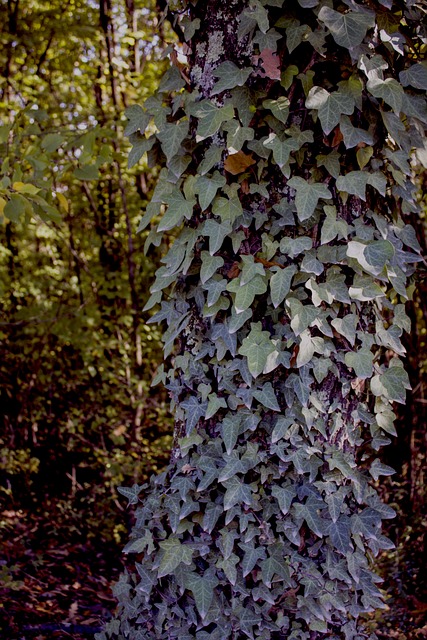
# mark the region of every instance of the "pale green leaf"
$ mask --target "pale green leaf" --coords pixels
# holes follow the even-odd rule
[[[369,350],[365,349],[361,349],[356,352],[347,352],[345,355],[345,362],[348,367],[353,368],[357,377],[361,379],[366,379],[372,377],[373,365],[373,354]]]
[[[310,91],[306,100],[306,107],[309,109],[314,109],[318,110],[318,115],[324,132],[327,136],[339,122],[342,114],[350,115],[353,113],[355,104],[354,99],[350,94],[337,91],[330,93],[323,88],[315,85]]]
[[[288,185],[297,190],[295,201],[297,209],[298,218],[302,222],[311,217],[315,210],[318,203],[319,199],[328,199],[332,197],[332,194],[326,185],[322,183],[311,183],[300,177],[294,176],[288,181]]]
[[[292,265],[286,268],[272,267],[277,271],[270,277],[270,290],[271,298],[274,308],[277,308],[282,302],[290,290],[292,279],[297,271],[296,265]]]
[[[375,14],[371,13],[350,11],[346,13],[340,13],[327,6],[323,6],[318,14],[319,20],[323,22],[330,31],[336,43],[341,46],[347,49],[351,49],[361,44],[365,37],[368,30],[375,26]]]
[[[275,411],[280,411],[280,407],[277,400],[274,390],[271,383],[267,381],[267,383],[263,385],[262,389],[256,390],[253,393],[254,398],[264,406]]]

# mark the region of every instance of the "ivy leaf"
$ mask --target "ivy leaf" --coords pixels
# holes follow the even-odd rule
[[[281,80],[280,58],[276,52],[269,48],[263,48],[260,53],[260,59],[266,75],[269,78],[273,80]]]
[[[222,257],[218,256],[211,256],[209,252],[203,250],[201,254],[202,262],[200,273],[200,279],[202,284],[204,284],[224,265],[224,261]]]
[[[222,439],[223,439],[227,454],[230,455],[236,444],[240,429],[241,422],[239,417],[235,416],[227,415],[224,419],[220,426]]]
[[[241,313],[251,307],[256,295],[259,295],[265,293],[267,289],[267,284],[266,279],[259,275],[257,275],[245,285],[242,286],[239,279],[232,280],[226,287],[228,291],[236,293],[234,305],[237,313]]]
[[[269,137],[265,140],[263,144],[267,149],[271,149],[273,153],[273,157],[275,161],[280,168],[288,164],[290,155],[291,152],[299,149],[299,145],[296,139],[292,138],[286,138],[283,142],[275,133],[271,133]]]
[[[121,494],[128,498],[128,505],[138,504],[139,498],[139,494],[142,488],[138,484],[134,484],[131,488],[127,487],[117,487],[117,491]]]
[[[206,100],[196,105],[196,106],[194,115],[199,118],[197,133],[198,139],[202,140],[217,133],[223,122],[232,119],[234,115],[234,109],[233,105],[229,103],[221,107],[218,107],[210,101]]]
[[[341,515],[336,522],[330,522],[328,533],[332,543],[337,550],[344,554],[351,550],[352,546],[351,545],[350,530],[351,532],[350,523],[350,517],[343,515]]]
[[[123,134],[127,137],[134,133],[138,131],[144,133],[151,119],[151,115],[144,111],[140,105],[134,104],[125,109],[125,115],[128,119],[128,123]]]
[[[345,362],[347,366],[353,368],[357,377],[361,379],[366,379],[372,377],[373,365],[373,354],[369,350],[365,349],[361,349],[356,352],[349,352],[345,354]]]
[[[203,621],[206,616],[212,603],[215,589],[218,584],[218,579],[213,575],[207,573],[203,576],[193,573],[188,574],[186,578],[186,586],[192,591],[196,606],[197,609]]]
[[[228,155],[224,162],[224,169],[232,175],[238,175],[241,173],[245,172],[248,168],[256,163],[252,155],[247,154],[240,150],[234,153]]]
[[[287,515],[291,507],[293,499],[296,497],[296,490],[295,485],[289,484],[282,486],[274,485],[272,488],[272,494],[277,500],[281,511],[283,515]]]
[[[290,309],[291,321],[291,327],[295,334],[297,336],[307,329],[314,321],[318,317],[319,313],[318,309],[312,305],[307,304],[303,305],[300,301],[295,298],[289,298],[286,303]]]
[[[187,200],[179,189],[175,189],[171,194],[165,197],[165,202],[168,204],[168,208],[158,226],[158,231],[168,231],[182,223],[183,217],[190,219],[193,212],[193,208],[195,204],[195,200]]]
[[[133,145],[128,155],[128,167],[129,169],[136,165],[145,153],[151,150],[156,140],[156,136],[154,134],[148,138],[137,133],[130,135],[130,138],[129,138]]]
[[[346,221],[342,219],[337,219],[337,211],[335,206],[325,206],[324,209],[326,217],[322,225],[321,234],[321,243],[322,245],[330,242],[338,236],[338,238],[347,239],[348,233],[348,225]]]
[[[251,486],[235,476],[223,482],[224,486],[227,488],[224,497],[224,511],[227,511],[235,505],[243,502],[244,503],[249,506],[252,501],[252,495],[251,497],[252,490]]]
[[[298,350],[296,365],[298,368],[310,362],[314,354],[315,350],[315,343],[311,336],[311,332],[307,329],[301,333],[301,339],[299,345],[299,352]]]
[[[306,100],[306,107],[309,109],[314,109],[318,110],[318,115],[324,132],[327,136],[332,131],[339,122],[342,114],[350,115],[353,113],[355,104],[354,99],[350,94],[337,91],[330,93],[323,88],[318,86],[313,86],[310,90]]]
[[[352,347],[354,346],[356,337],[357,317],[355,314],[348,314],[341,318],[336,318],[331,321],[331,324],[337,332],[344,336],[348,340]]]
[[[167,123],[163,126],[161,131],[157,133],[157,137],[161,142],[162,150],[165,154],[168,162],[176,155],[180,148],[183,140],[184,140],[188,132],[189,125],[188,121],[182,121],[178,123]]]
[[[387,78],[386,80],[382,80],[379,78],[369,79],[366,86],[368,90],[374,97],[383,99],[385,103],[391,107],[396,115],[399,115],[402,110],[403,105],[404,91],[400,83],[393,78]]]
[[[231,233],[232,229],[231,225],[229,221],[219,223],[212,219],[208,219],[205,223],[202,230],[202,235],[209,237],[209,252],[212,256],[220,249],[225,238]]]
[[[280,407],[277,400],[272,384],[268,382],[263,385],[262,389],[253,391],[254,398],[260,402],[264,406],[275,411],[280,411]]]
[[[361,44],[366,35],[367,30],[375,26],[375,14],[371,13],[350,11],[344,14],[336,11],[327,6],[323,6],[318,15],[319,20],[323,22],[330,31],[336,43],[341,46],[347,49],[351,49]]]
[[[217,77],[218,79],[211,92],[211,95],[216,95],[224,91],[235,87],[244,85],[252,72],[252,68],[240,68],[234,63],[230,61],[225,61],[218,66],[213,72],[213,75]]]
[[[251,323],[251,330],[247,337],[243,340],[242,344],[238,351],[239,354],[247,357],[248,366],[249,370],[254,378],[258,377],[262,372],[267,362],[268,356],[275,351],[275,347],[270,338],[270,333],[267,331],[262,331],[262,327],[261,323]]]
[[[371,465],[369,471],[376,482],[380,476],[389,476],[394,474],[397,472],[393,468],[387,465],[383,464],[379,458],[376,458]]]
[[[169,538],[159,543],[160,548],[163,550],[163,554],[158,571],[158,578],[171,574],[178,566],[182,562],[187,565],[190,565],[192,560],[193,550],[188,546],[181,543],[177,538],[173,537],[174,538]]]
[[[263,107],[269,109],[278,120],[284,124],[286,124],[289,114],[289,99],[283,96],[276,100],[270,99],[263,101]],[[280,74],[279,77],[280,80]]]
[[[270,290],[271,298],[274,308],[277,308],[281,303],[289,292],[293,276],[297,273],[297,268],[294,264],[290,266],[285,268],[275,267],[272,268],[275,272],[270,279]]]
[[[288,181],[288,185],[297,190],[295,201],[298,218],[302,222],[310,218],[314,212],[320,198],[327,199],[331,198],[332,194],[326,185],[322,183],[311,183],[298,176],[294,176]]]
[[[367,245],[364,250],[364,256],[367,262],[379,273],[381,272],[386,263],[392,259],[395,253],[393,245],[388,240],[378,240]]]
[[[227,403],[224,397],[219,397],[213,393],[208,395],[208,405],[206,410],[205,419],[207,420],[217,413],[220,408],[227,408]]]
[[[400,72],[399,75],[399,79],[403,86],[407,86],[410,85],[415,88],[422,90],[427,91],[427,67],[425,63],[416,63],[407,69]]]
[[[352,195],[356,195],[364,201],[366,200],[366,188],[368,180],[368,173],[363,171],[352,171],[344,175],[340,175],[337,180],[336,185],[338,190]]]
[[[256,547],[252,544],[239,543],[238,547],[239,546],[245,553],[241,564],[243,573],[243,578],[249,575],[260,559],[264,559],[266,556],[265,548],[261,547]]]
[[[340,118],[340,129],[344,139],[344,144],[347,149],[352,148],[356,146],[361,143],[369,145],[373,145],[373,136],[369,132],[364,129],[357,128],[353,126],[349,117],[344,115]]]
[[[203,212],[207,209],[215,197],[218,190],[226,184],[225,178],[216,171],[211,177],[203,176],[198,177],[195,190],[198,195],[201,209]]]
[[[406,394],[405,389],[411,389],[409,378],[400,361],[395,358],[393,358],[390,363],[388,369],[382,374],[375,375],[371,381],[371,387],[372,393],[376,396],[381,396],[383,395],[391,401],[395,401],[404,405],[406,398]]]

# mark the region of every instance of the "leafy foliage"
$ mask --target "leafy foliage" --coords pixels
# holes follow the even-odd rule
[[[1,403],[0,468],[2,505],[8,510],[28,510],[48,519],[59,537],[80,535],[118,544],[125,530],[121,509],[112,507],[116,485],[147,477],[167,462],[171,437],[165,395],[150,388],[154,362],[161,356],[159,330],[142,322],[141,309],[160,254],[154,248],[152,262],[143,257],[142,248],[149,232],[134,237],[142,206],[150,196],[158,168],[145,166],[144,176],[130,172],[125,177],[124,100],[136,98],[134,84],[138,80],[138,94],[150,95],[165,65],[157,61],[163,45],[151,34],[157,21],[153,3],[143,3],[131,17],[122,3],[97,3],[32,2],[1,4],[0,167],[0,355],[0,393]],[[129,135],[145,128],[140,109],[133,108]],[[121,44],[108,38],[115,29],[124,36]],[[115,61],[111,68],[108,63],[109,47],[115,47]]]

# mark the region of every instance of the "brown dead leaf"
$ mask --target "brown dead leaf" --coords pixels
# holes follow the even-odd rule
[[[280,61],[279,56],[270,49],[266,48],[261,51],[260,56],[264,70],[268,78],[275,80],[281,80]]]
[[[224,163],[224,169],[233,175],[237,175],[244,172],[247,168],[255,163],[255,161],[251,155],[246,154],[242,151],[238,151],[238,152],[227,157]]]
[[[234,262],[227,273],[228,278],[233,279],[238,277],[240,273],[240,266],[238,262]]]

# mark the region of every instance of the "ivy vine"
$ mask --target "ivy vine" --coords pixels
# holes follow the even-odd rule
[[[170,467],[150,485],[121,490],[138,508],[132,538],[124,551],[136,557],[135,570],[123,576],[115,590],[120,603],[119,615],[98,638],[209,640],[262,640],[367,637],[359,617],[384,605],[372,559],[393,545],[381,532],[381,520],[395,516],[392,508],[380,502],[373,482],[394,472],[381,462],[379,451],[395,433],[393,402],[404,403],[409,381],[401,360],[405,352],[400,336],[411,328],[404,306],[413,289],[408,280],[421,256],[414,229],[404,222],[405,215],[417,210],[417,192],[411,177],[414,149],[425,148],[427,69],[424,59],[426,2],[411,0],[205,0],[169,2],[168,14],[183,41],[155,96],[128,109],[131,167],[147,154],[149,163],[164,163],[157,186],[139,229],[152,225],[146,248],[159,244],[164,233],[174,229],[176,238],[157,272],[146,311],[161,305],[151,320],[165,323],[165,361],[155,378],[168,388],[176,416],[175,443]]]

